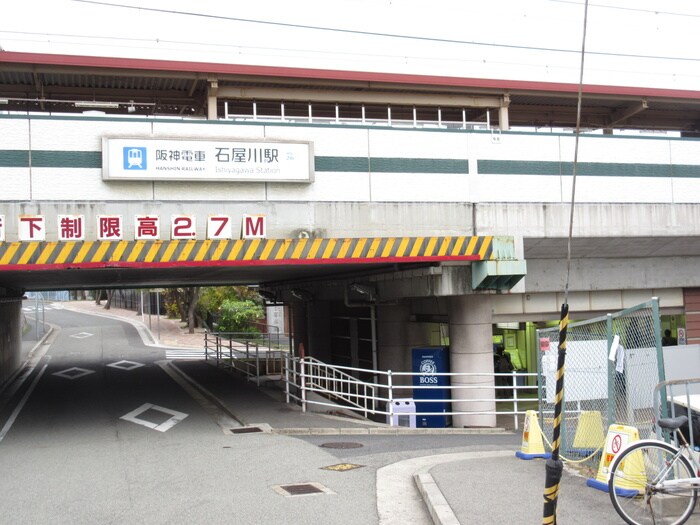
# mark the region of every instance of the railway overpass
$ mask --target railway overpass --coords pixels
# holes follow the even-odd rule
[[[294,309],[294,338],[319,359],[354,364],[376,362],[381,369],[409,370],[411,347],[432,344],[435,323],[449,325],[451,364],[454,371],[492,370],[492,325],[557,319],[565,285],[574,139],[573,132],[577,86],[451,78],[14,53],[0,52],[0,298],[1,319],[0,382],[11,375],[18,365],[19,298],[28,290],[234,284],[255,284]],[[700,92],[585,86],[573,235],[570,304],[573,317],[585,317],[660,297],[662,314],[683,320],[690,341],[700,340],[700,273],[700,151],[696,137],[700,120]],[[486,416],[464,416],[455,425],[494,425]]]

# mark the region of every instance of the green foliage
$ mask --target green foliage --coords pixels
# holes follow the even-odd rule
[[[261,299],[255,290],[244,286],[220,286],[218,287],[208,287],[202,288],[199,300],[200,311],[205,314],[208,312],[215,313],[219,311],[224,301],[229,300],[250,300],[261,305]]]
[[[257,333],[261,331],[254,324],[264,317],[263,307],[250,299],[243,300],[225,299],[221,305],[219,312],[220,316],[219,320],[218,331],[225,332],[234,332]]]

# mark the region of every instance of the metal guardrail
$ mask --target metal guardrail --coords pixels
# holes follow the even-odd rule
[[[205,360],[215,360],[217,366],[237,371],[248,377],[249,381],[253,378],[259,387],[261,380],[261,376],[282,376],[284,367],[284,360],[290,353],[286,350],[281,350],[280,336],[285,334],[256,334],[245,332],[211,332],[205,331]]]
[[[438,415],[442,416],[467,415],[513,415],[515,429],[519,429],[518,416],[525,416],[526,410],[521,408],[523,402],[537,400],[538,398],[526,398],[521,395],[525,390],[537,393],[538,387],[518,384],[524,379],[531,377],[537,377],[537,373],[438,373],[430,375],[458,378],[480,379],[479,384],[452,384],[443,386],[421,385],[412,386],[396,384],[396,379],[400,377],[407,378],[417,377],[426,375],[420,373],[373,370],[352,367],[329,365],[308,357],[302,358],[287,356],[283,377],[287,402],[295,401],[301,404],[302,410],[306,411],[309,404],[334,408],[338,408],[338,403],[333,403],[331,399],[345,401],[344,408],[362,413],[367,417],[371,415],[386,416],[390,425],[396,425],[394,401],[409,398],[401,396],[401,392],[420,390],[484,390],[486,384],[490,388],[490,381],[500,377],[512,379],[511,385],[493,387],[495,392],[509,392],[513,397],[499,398],[488,398],[458,399],[460,404],[491,402],[497,407],[507,405],[505,410],[469,410],[457,411],[451,410],[452,400],[420,398],[418,402],[444,402],[451,409],[444,412],[402,411],[400,415]],[[309,399],[309,393],[315,393],[328,399],[327,401]],[[354,376],[377,377],[374,381],[361,381]]]

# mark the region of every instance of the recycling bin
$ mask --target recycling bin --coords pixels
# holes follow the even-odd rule
[[[396,426],[411,428],[416,428],[416,406],[414,400],[410,398],[398,398],[387,404],[386,412],[387,410],[387,425]],[[390,405],[393,405],[393,415],[389,415],[390,409]]]

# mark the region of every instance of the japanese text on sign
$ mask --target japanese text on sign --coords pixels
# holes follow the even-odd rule
[[[311,142],[250,141],[158,139],[146,138],[111,138],[103,137],[103,179],[140,180],[232,181],[265,182],[312,182],[314,174],[313,167],[313,150]]]

